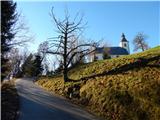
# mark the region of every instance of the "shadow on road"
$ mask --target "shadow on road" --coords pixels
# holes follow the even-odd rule
[[[72,104],[65,99],[57,96],[54,96],[40,88],[37,85],[33,84],[32,80],[28,79],[21,79],[16,82],[16,84],[19,96],[20,96],[20,111],[19,120],[98,120],[97,118],[90,114],[85,111],[76,105]]]

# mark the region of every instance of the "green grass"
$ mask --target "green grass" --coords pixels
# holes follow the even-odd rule
[[[8,81],[10,82],[3,83],[1,87],[1,112],[2,110],[1,115],[2,120],[16,120],[17,118],[17,114],[19,106],[19,101],[17,91],[16,89],[13,81]]]
[[[90,110],[96,114],[103,117],[107,120],[159,120],[160,118],[160,46],[153,48],[148,50],[144,52],[121,57],[107,60],[96,61],[96,62],[80,65],[73,69],[69,73],[69,77],[76,82],[63,83],[62,76],[50,78],[40,78],[36,83],[42,86],[46,89],[55,93],[68,97],[72,94],[72,99],[76,100],[78,103],[83,105]]]

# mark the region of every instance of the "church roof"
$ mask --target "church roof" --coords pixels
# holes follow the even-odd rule
[[[119,47],[107,47],[108,51],[109,54],[112,55],[128,55],[129,54],[127,50],[125,48]],[[96,53],[103,53],[104,51],[104,47],[99,47],[101,48],[96,48]]]

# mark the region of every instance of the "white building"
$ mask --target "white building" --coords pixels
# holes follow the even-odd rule
[[[128,55],[130,53],[129,44],[129,43],[125,37],[124,33],[122,33],[122,34],[119,46],[115,47],[105,47],[107,48],[103,47],[100,47],[96,48],[96,51],[90,55],[90,60],[88,61],[93,62],[95,60],[103,60],[104,53],[107,49],[107,51],[109,58],[113,58],[121,56]]]

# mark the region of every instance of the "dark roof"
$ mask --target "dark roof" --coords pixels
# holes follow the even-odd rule
[[[129,54],[127,50],[125,48],[119,47],[107,47],[108,51],[109,54],[112,55],[128,55]],[[96,53],[103,53],[104,49],[104,47],[100,47],[102,48],[97,48],[96,51]]]
[[[124,33],[122,33],[122,37],[121,41],[123,42],[127,42],[127,38],[126,40]]]

